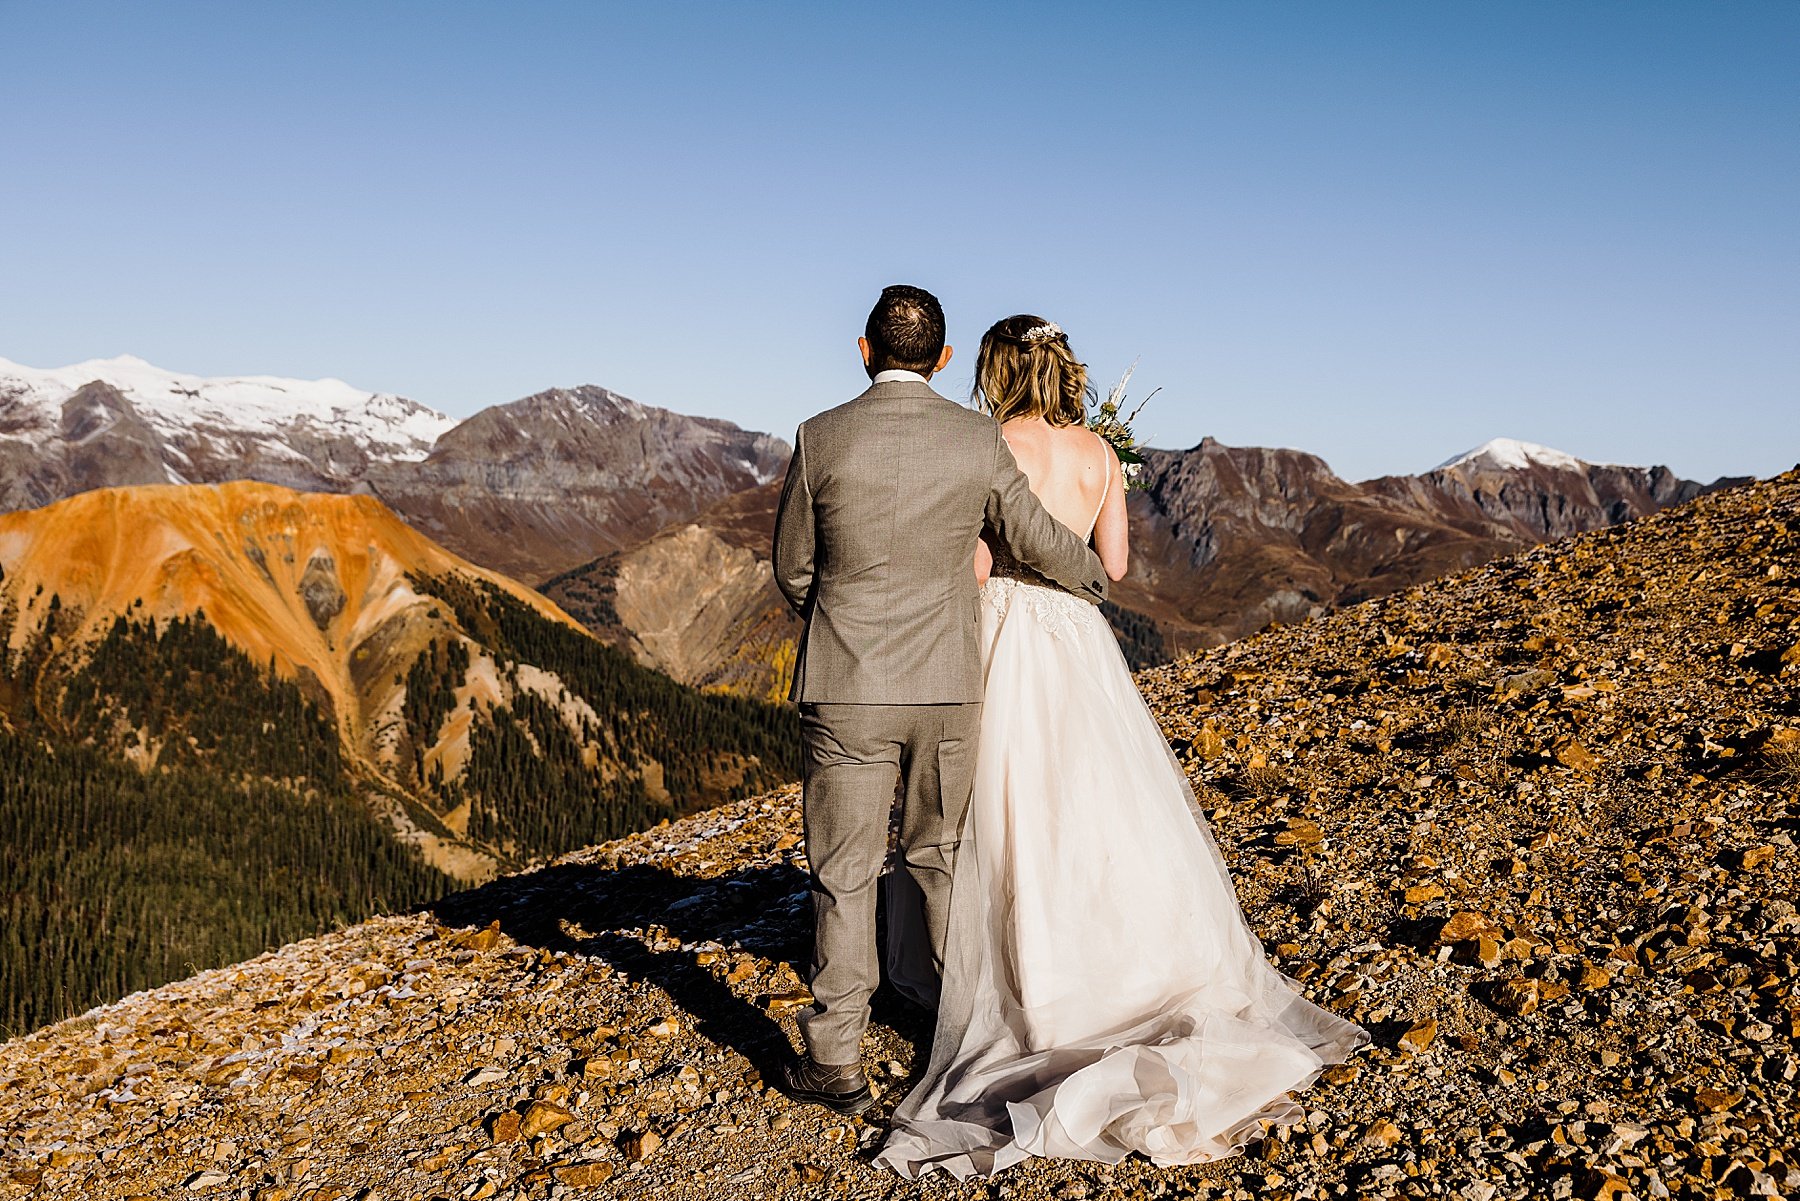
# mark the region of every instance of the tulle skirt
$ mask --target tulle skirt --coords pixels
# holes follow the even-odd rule
[[[1113,635],[1096,608],[1061,591],[999,577],[982,589],[982,636],[987,678],[976,782],[954,876],[951,925],[932,1057],[923,1077],[899,1108],[879,1161],[910,1177],[940,1168],[959,1178],[990,1174],[1033,1155],[1116,1162],[1135,1151],[1163,1165],[1197,1163],[1233,1154],[1268,1124],[1298,1120],[1301,1110],[1287,1095],[1367,1041],[1362,1029],[1308,1002],[1270,963],[1242,916],[1227,870],[1182,773],[1136,688]]]

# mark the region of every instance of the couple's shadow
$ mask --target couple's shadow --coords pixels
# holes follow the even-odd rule
[[[791,865],[748,867],[715,877],[684,876],[655,865],[606,866],[559,863],[450,896],[425,907],[442,925],[484,927],[497,922],[502,933],[524,945],[593,959],[663,990],[704,1038],[740,1053],[768,1086],[780,1081],[779,1066],[795,1054],[789,1035],[757,1000],[770,988],[766,975],[742,985],[749,996],[739,995],[723,976],[738,951],[772,963],[775,973],[786,963],[803,980],[810,953],[812,921],[807,875]],[[932,1015],[902,998],[885,982],[873,998],[873,1021],[890,1027],[915,1048],[914,1064],[926,1062],[932,1030]],[[878,920],[885,946],[886,904],[878,906]],[[719,947],[714,964],[701,964],[701,956]]]

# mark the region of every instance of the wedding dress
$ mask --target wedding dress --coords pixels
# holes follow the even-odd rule
[[[898,1109],[878,1161],[909,1177],[942,1168],[957,1178],[991,1174],[1034,1155],[1115,1162],[1136,1151],[1160,1165],[1191,1164],[1233,1154],[1268,1123],[1292,1122],[1302,1111],[1287,1095],[1368,1040],[1361,1028],[1308,1002],[1268,961],[1240,911],[1230,877],[1184,776],[1132,679],[1115,638],[1097,607],[1045,584],[1017,564],[999,563],[981,593],[981,638],[986,686],[976,782],[955,870],[949,938],[933,1054],[923,1077]]]

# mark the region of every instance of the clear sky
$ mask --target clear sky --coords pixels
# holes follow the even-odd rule
[[[1134,390],[1163,389],[1139,424],[1158,446],[1188,446],[1202,438],[1314,450],[1350,479],[1422,469],[1496,434],[1543,442],[1597,461],[1666,462],[1690,477],[1773,472],[1800,462],[1800,2],[1713,2],[808,4],[760,3],[90,3],[83,0],[0,0],[0,355],[39,367],[129,352],[176,371],[338,377],[463,414],[549,386],[597,382],[644,401],[789,435],[798,420],[861,389],[853,339],[879,286],[905,280],[939,292],[961,353],[939,382],[962,397],[980,332],[1001,315],[1031,310],[1061,322],[1103,385],[1141,355]]]

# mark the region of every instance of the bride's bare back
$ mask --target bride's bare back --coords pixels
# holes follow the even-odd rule
[[[1083,426],[1053,426],[1040,418],[1018,418],[1003,423],[1001,431],[1033,492],[1051,515],[1078,534],[1092,534],[1096,551],[1110,579],[1123,578],[1128,562],[1128,527],[1123,482],[1117,458],[1105,442]],[[978,563],[978,571],[985,576],[985,563]]]

